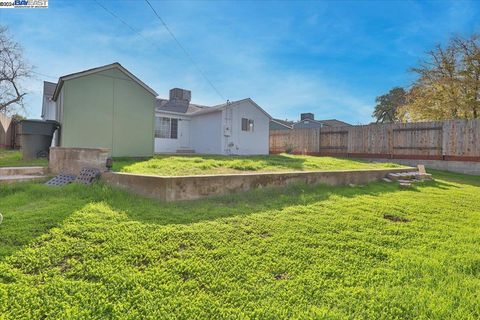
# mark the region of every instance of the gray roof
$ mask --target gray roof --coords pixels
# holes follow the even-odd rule
[[[345,122],[338,120],[334,119],[322,120],[318,120],[306,119],[295,122],[291,121],[287,121],[278,119],[272,119],[271,121],[270,128],[273,130],[289,129],[296,128],[312,128],[327,127],[331,127],[352,126]]]
[[[329,119],[327,120],[319,120],[320,122],[326,126],[331,127],[347,126],[351,126],[351,124],[335,119]]]
[[[161,99],[157,98],[156,101],[156,106],[155,110],[160,112],[161,111],[189,114],[196,112],[205,108],[210,108],[208,107],[203,105],[182,103],[181,101],[171,101],[167,99]]]
[[[306,119],[296,122],[293,124],[293,128],[319,128],[324,126],[325,125],[321,122],[323,121],[309,119]]]
[[[43,98],[41,115],[42,119],[44,117],[46,110],[45,111],[46,102],[52,99],[56,88],[57,87],[57,83],[47,82],[49,81],[44,81],[43,90]]]
[[[274,118],[273,120],[272,118],[269,124],[269,128],[272,130],[289,130],[293,129],[292,124],[294,123],[291,121],[276,119]]]
[[[295,123],[294,121],[278,119],[276,118],[274,118],[271,120],[279,123],[285,126],[290,127]]]
[[[157,98],[155,112],[161,112],[163,111],[195,116],[209,113],[221,111],[228,106],[236,106],[243,102],[248,101],[251,103],[264,113],[267,117],[271,118],[271,116],[263,109],[250,98],[240,99],[242,100],[233,101],[222,104],[211,106],[207,106],[195,104],[185,104],[173,102],[169,100]]]
[[[43,96],[45,97],[52,98],[53,95],[56,87],[57,85],[57,83],[47,82],[49,81],[44,81],[43,92]]]

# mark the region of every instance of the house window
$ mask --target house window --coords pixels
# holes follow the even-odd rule
[[[174,118],[161,117],[157,117],[156,119],[155,130],[155,138],[173,139],[177,139],[178,135],[178,119]]]
[[[174,118],[171,119],[171,123],[170,138],[173,139],[177,139],[178,135],[178,119]]]
[[[242,118],[242,124],[241,122],[242,127],[242,131],[249,131],[253,132],[254,126],[254,120],[245,118]]]

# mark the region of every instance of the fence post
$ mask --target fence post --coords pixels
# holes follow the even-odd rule
[[[448,124],[449,128],[451,128],[450,121],[443,121],[442,124],[441,144],[441,156],[442,160],[445,160],[446,157],[445,153],[447,150],[447,145],[448,139],[446,136],[449,131],[448,128],[446,131],[445,128]],[[452,121],[454,121],[453,119]]]
[[[394,135],[393,127],[391,126],[387,126],[387,138],[388,148],[388,152],[390,159],[392,159],[394,158],[393,149],[393,133]]]

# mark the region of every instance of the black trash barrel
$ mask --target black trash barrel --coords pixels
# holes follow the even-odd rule
[[[60,123],[52,120],[22,120],[20,123],[20,132],[21,146],[24,160],[34,159],[41,157],[48,157],[49,149],[51,145],[54,132],[60,127]]]

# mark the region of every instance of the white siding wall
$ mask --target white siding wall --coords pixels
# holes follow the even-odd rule
[[[222,139],[223,135],[222,126],[222,112],[216,112],[192,117],[190,131],[190,139],[192,147],[196,153],[211,154],[222,154],[223,150]]]
[[[56,110],[57,108],[56,102],[48,98],[44,97],[43,100],[43,107],[44,111],[43,120],[57,120]],[[58,132],[57,130],[54,134],[52,141],[51,146],[57,146],[58,144]]]
[[[178,150],[186,146],[181,146],[181,140],[180,138],[183,133],[181,132],[182,126],[179,120],[178,127],[178,135],[177,139],[173,139],[155,138],[155,150],[154,148],[155,153],[174,153]],[[189,120],[189,118],[184,116],[175,115],[166,113],[156,113],[156,118],[161,117],[174,118],[184,120]]]
[[[56,102],[48,98],[44,97],[43,101],[45,113],[43,117],[44,120],[57,120],[56,115]]]
[[[62,88],[55,104],[55,120],[61,123],[61,126],[60,131],[57,130],[54,135],[54,137],[52,141],[52,145],[55,146],[61,146],[62,144],[62,132],[64,129],[63,114],[64,112],[63,105],[65,88],[63,86]]]
[[[243,102],[239,105],[232,108],[233,115],[232,120],[232,133],[230,137],[226,137],[223,145],[234,144],[230,149],[231,154],[246,155],[265,155],[269,153],[269,117],[249,101],[248,100]],[[254,128],[253,132],[247,131],[242,131],[241,122],[243,117],[254,121]],[[223,111],[224,113],[229,111]]]
[[[189,120],[183,123],[189,125],[190,143],[189,147],[199,154],[222,154],[245,155],[267,155],[269,152],[269,124],[270,120],[268,116],[249,101],[247,100],[226,110],[199,115],[191,117],[181,116],[164,113],[157,113],[155,117],[165,117]],[[174,153],[185,147],[181,145],[180,137],[182,134],[182,126],[179,121],[178,139],[167,139],[155,138],[155,153]],[[242,117],[254,121],[254,131],[242,131]],[[225,126],[231,126],[231,132],[230,136],[225,136]]]

